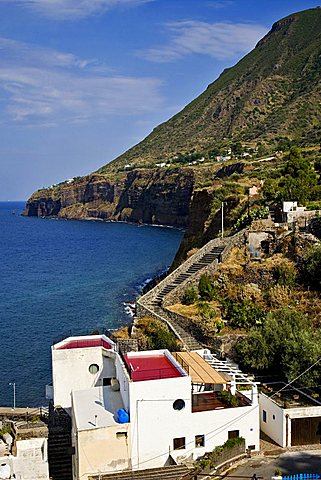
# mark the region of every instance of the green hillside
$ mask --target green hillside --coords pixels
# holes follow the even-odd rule
[[[302,144],[319,144],[321,133],[321,10],[319,7],[290,15],[274,24],[270,32],[257,44],[256,48],[233,67],[225,70],[217,80],[208,86],[207,90],[168,121],[160,125],[145,139],[109,164],[101,168],[98,172],[105,173],[117,170],[128,164],[134,167],[150,165],[159,161],[170,160],[178,154],[194,151],[204,154],[215,148],[221,148],[233,142],[241,141],[254,146],[260,143],[273,147],[284,139],[295,140]]]

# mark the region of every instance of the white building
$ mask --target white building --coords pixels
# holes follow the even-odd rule
[[[15,478],[18,480],[49,480],[49,474],[47,450],[47,438],[33,438],[26,440],[18,440],[15,444],[16,450],[15,455],[9,454],[0,458],[0,479],[6,479]]]
[[[259,396],[260,412],[260,422],[261,430],[279,445],[283,447],[302,445],[320,444],[321,440],[321,402],[304,391],[300,389],[280,383],[272,383],[263,386],[265,387]]]
[[[86,479],[90,476],[127,469],[145,469],[183,462],[188,459],[195,459],[221,445],[229,438],[240,436],[245,438],[247,448],[259,450],[259,411],[256,385],[226,362],[220,362],[206,350],[195,352],[178,352],[173,356],[167,350],[132,352],[122,357],[116,350],[113,342],[104,336],[70,337],[52,347],[54,403],[70,411],[72,419],[72,439],[75,450],[73,469],[75,479]]]

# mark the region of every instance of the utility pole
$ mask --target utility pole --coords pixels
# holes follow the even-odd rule
[[[9,385],[13,387],[13,410],[15,410],[16,406],[16,383],[14,382],[10,382]]]
[[[223,239],[224,236],[224,202],[222,202],[221,207],[221,235]]]

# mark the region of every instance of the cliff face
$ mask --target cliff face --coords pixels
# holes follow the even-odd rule
[[[175,268],[179,265],[186,259],[188,252],[194,248],[200,248],[212,239],[216,237],[221,230],[221,210],[217,208],[213,215],[212,208],[213,202],[217,202],[215,191],[203,190],[195,192],[191,203],[190,212],[184,236],[174,259],[171,269]],[[231,195],[224,198],[224,230],[233,227],[233,216],[231,213],[240,203],[240,197]]]
[[[80,179],[80,180],[36,192],[27,202],[24,216],[57,216],[61,218],[74,218],[83,219],[94,218],[108,220],[126,221],[138,223],[163,224],[178,227],[186,227],[194,183],[194,175],[192,170],[180,168],[152,170],[134,170],[125,175],[117,181],[111,182],[103,175],[94,174]]]

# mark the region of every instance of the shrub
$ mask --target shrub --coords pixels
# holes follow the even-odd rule
[[[169,329],[167,325],[160,321],[149,317],[143,317],[134,325],[137,331],[136,335],[139,341],[141,349],[153,350],[154,349],[167,349],[171,351],[175,351],[178,347],[178,343],[175,336]]]
[[[189,286],[191,287],[187,287],[184,294],[182,299],[182,303],[185,305],[190,305],[195,303],[198,299],[198,294],[197,289],[193,286]]]
[[[252,221],[262,219],[267,219],[269,216],[269,210],[265,207],[257,207],[255,208],[251,208],[250,212],[245,212],[237,221],[235,225],[236,230],[240,230],[240,229],[244,228],[252,222]]]
[[[226,448],[234,448],[235,446],[243,444],[245,441],[243,437],[237,437],[229,439],[224,443],[223,447]]]
[[[205,302],[199,302],[198,305],[198,310],[201,316],[206,319],[211,319],[215,318],[216,314],[215,310],[207,303]]]
[[[200,277],[199,284],[199,295],[202,300],[212,301],[215,297],[216,292],[215,287],[209,276],[205,274],[204,274]]]
[[[308,253],[304,258],[302,267],[304,279],[306,283],[312,287],[312,288],[320,290],[321,288],[321,244],[318,244],[310,249]]]
[[[230,391],[226,390],[222,390],[224,391],[220,391],[218,395],[222,401],[231,407],[235,407],[239,406],[239,402],[237,398],[233,395],[232,395]]]
[[[277,284],[292,287],[294,287],[296,283],[297,279],[297,272],[293,264],[283,262],[273,268],[273,276],[276,280]]]
[[[246,300],[235,301],[237,300],[224,299],[222,303],[224,311],[224,317],[232,328],[242,328],[248,329],[251,327],[260,325],[264,322],[265,318],[265,313],[262,308],[259,307],[250,301]]]
[[[284,285],[276,285],[270,289],[267,295],[270,306],[275,308],[275,307],[279,308],[289,304],[291,300],[291,291],[289,287]]]

